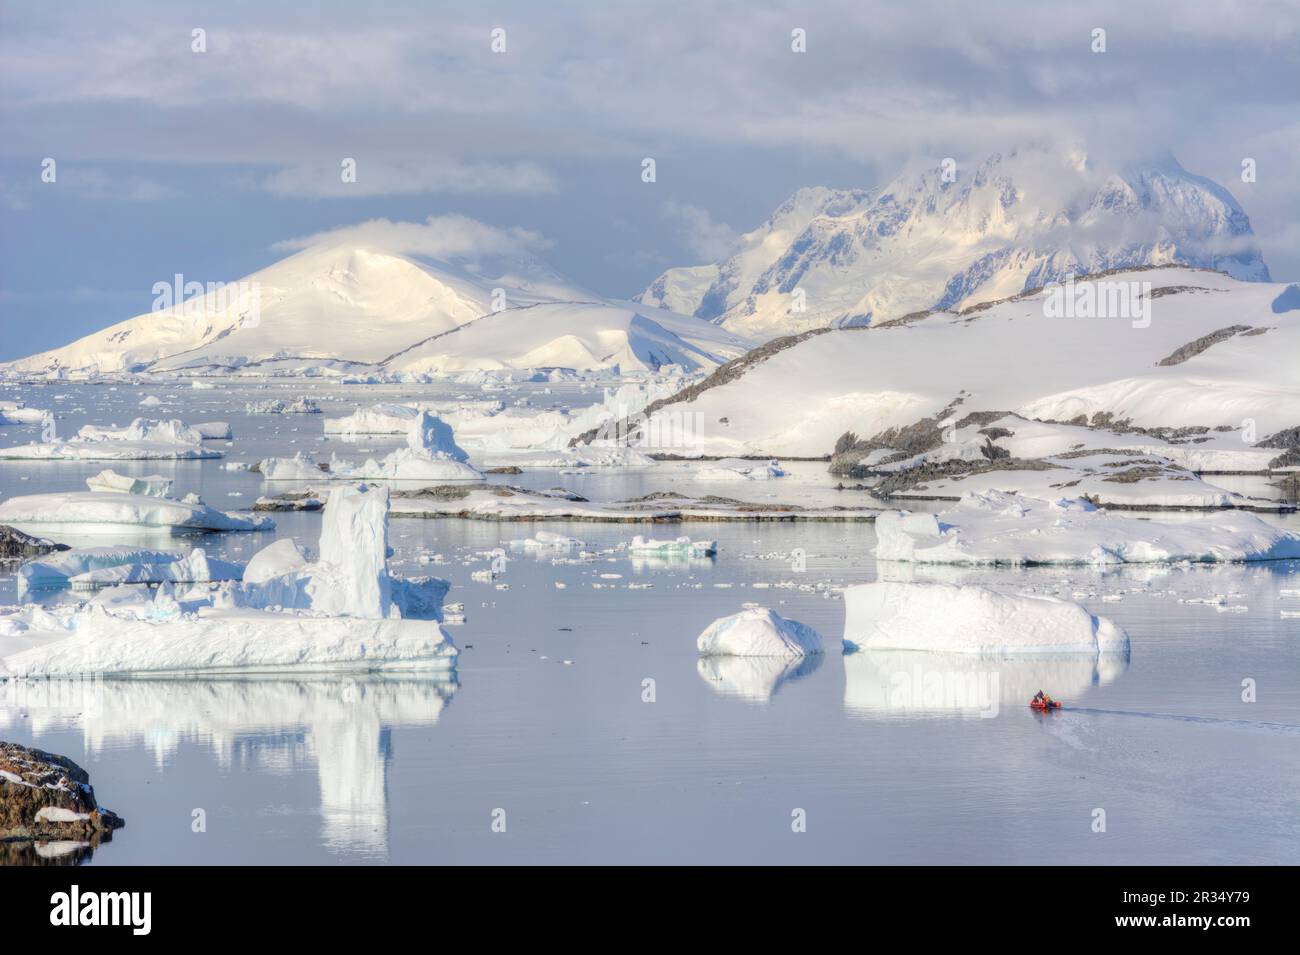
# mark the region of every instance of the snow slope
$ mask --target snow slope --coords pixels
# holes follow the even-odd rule
[[[1170,156],[1126,169],[1103,170],[1081,153],[1032,146],[956,168],[949,182],[942,166],[912,169],[876,190],[801,189],[757,229],[740,237],[732,253],[721,263],[666,271],[641,294],[640,300],[715,321],[736,332],[762,339],[818,327],[893,319],[918,310],[960,307],[1005,297],[1070,276],[1135,265],[1178,263],[1222,269],[1241,279],[1268,281],[1268,271],[1255,245],[1248,218],[1230,194],[1214,182],[1186,171]],[[803,292],[802,311],[793,294]]]
[[[487,315],[413,347],[385,362],[385,370],[418,374],[445,374],[480,369],[568,368],[582,371],[617,366],[623,371],[654,371],[671,363],[689,370],[715,367],[747,350],[750,343],[716,326],[657,309],[598,303],[547,303]]]
[[[829,454],[846,431],[865,439],[930,418],[959,424],[971,412],[1014,413],[1029,419],[1063,421],[1112,415],[1109,427],[1126,420],[1139,427],[1223,427],[1239,433],[1243,447],[1300,422],[1300,309],[1275,310],[1275,303],[1286,299],[1287,285],[1239,281],[1217,272],[1176,267],[1122,272],[1078,285],[1107,291],[1103,283],[1133,283],[1149,307],[1149,324],[1124,318],[1050,318],[1052,289],[961,313],[939,312],[904,322],[814,333],[736,369],[724,369],[702,385],[652,409],[651,426],[669,434],[675,417],[699,415],[694,452],[721,456],[817,457]],[[1203,337],[1234,326],[1240,329],[1182,360],[1167,363]]]
[[[531,255],[441,260],[392,253],[338,241],[314,245],[232,284],[166,309],[145,313],[57,349],[1,365],[0,372],[58,375],[152,371],[229,372],[322,366],[341,369],[363,365],[398,371],[559,366],[580,368],[622,365],[634,370],[679,360],[691,367],[713,366],[746,350],[748,342],[705,322],[645,307],[602,303],[600,297],[560,276]],[[476,327],[465,337],[442,337],[468,323]]]

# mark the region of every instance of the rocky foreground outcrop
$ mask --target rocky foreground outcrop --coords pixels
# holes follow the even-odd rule
[[[40,556],[55,551],[68,550],[67,546],[29,535],[5,525],[0,525],[0,561],[21,559]]]
[[[0,863],[43,863],[80,860],[103,841],[111,840],[112,831],[123,826],[125,822],[114,813],[98,805],[87,773],[66,757],[0,740]]]

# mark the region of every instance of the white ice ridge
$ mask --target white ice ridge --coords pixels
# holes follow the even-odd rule
[[[799,657],[823,652],[823,641],[817,631],[801,623],[784,618],[768,608],[751,605],[740,612],[714,621],[697,638],[697,647],[700,654],[706,656],[787,657]]]
[[[453,666],[457,651],[436,621],[390,620],[298,616],[235,610],[209,612],[182,619],[161,622],[117,617],[95,608],[81,614],[72,633],[6,656],[1,662],[13,677],[68,676],[87,673],[111,674],[277,670],[290,667],[300,671],[339,669],[445,669]]]
[[[222,457],[221,452],[203,447],[204,436],[198,429],[187,427],[181,420],[155,421],[137,418],[127,428],[108,428],[91,425],[83,426],[75,437],[65,440],[56,440],[0,449],[0,458],[46,460],[176,460]]]
[[[846,588],[844,596],[846,614],[845,641],[866,650],[909,650],[992,655],[1027,653],[1052,653],[1129,654],[1129,638],[1126,632],[1107,618],[1091,614],[1078,604],[1052,597],[1000,593],[981,586],[934,583],[875,582]]]
[[[938,513],[889,512],[878,515],[875,526],[878,542],[874,552],[877,559],[948,564],[1116,564],[1121,563],[1246,561],[1300,558],[1300,536],[1249,513],[1220,511],[1180,519],[1139,518],[1098,508],[1081,499],[1046,500],[992,491],[966,494],[956,506]]]

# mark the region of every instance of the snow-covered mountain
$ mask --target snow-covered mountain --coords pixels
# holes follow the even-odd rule
[[[1181,167],[1171,156],[1107,173],[1081,153],[1031,147],[993,156],[970,168],[910,170],[882,188],[870,190],[801,189],[757,229],[740,237],[732,253],[720,263],[667,270],[637,300],[721,324],[738,333],[761,339],[832,325],[856,325],[896,318],[918,310],[956,308],[1007,297],[1069,276],[1125,267],[1176,263],[1219,269],[1244,280],[1268,281],[1269,273],[1254,242],[1248,217],[1226,189]]]
[[[690,369],[713,367],[745,351],[752,343],[707,322],[631,303],[614,304],[564,278],[530,254],[437,260],[346,242],[327,242],[309,247],[247,277],[173,306],[134,317],[63,347],[0,365],[0,372],[28,374],[101,374],[131,372],[185,372],[214,373],[312,367],[400,370],[549,367],[648,369],[679,359]],[[454,338],[442,336],[472,324],[476,333]],[[591,347],[574,347],[575,336]],[[477,331],[481,322],[496,334]]]
[[[1066,311],[1055,306],[1065,285],[958,312],[940,311],[862,327],[819,329],[763,346],[670,399],[651,404],[649,430],[667,434],[672,421],[686,415],[698,423],[685,454],[810,457],[829,455],[846,431],[865,439],[980,414],[991,415],[984,423],[1009,413],[1033,420],[1153,429],[1220,429],[1187,437],[1194,447],[1216,435],[1241,450],[1300,424],[1300,287],[1238,280],[1217,272],[1177,266],[1121,271],[1105,278],[1074,282],[1073,293],[1097,303],[1132,295],[1137,309],[1107,317],[1084,317],[1086,310]]]

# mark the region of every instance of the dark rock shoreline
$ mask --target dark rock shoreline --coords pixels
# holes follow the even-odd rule
[[[101,843],[111,840],[113,831],[125,825],[120,816],[98,805],[86,772],[66,757],[0,740],[0,864],[71,864],[85,860]]]

